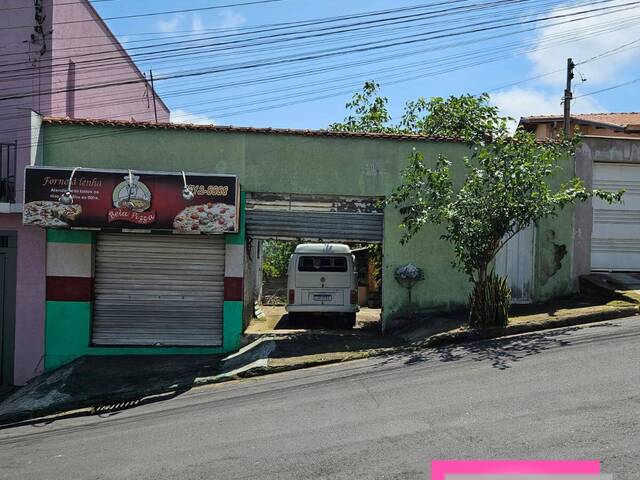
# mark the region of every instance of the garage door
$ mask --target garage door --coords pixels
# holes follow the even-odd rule
[[[97,345],[218,346],[222,345],[222,319],[224,272],[224,236],[184,235],[164,235],[120,233],[100,233],[97,238],[95,261],[94,307],[92,325],[92,343]]]
[[[593,226],[591,256],[591,270],[632,271],[640,271],[640,165],[594,163],[593,187],[611,191],[626,189],[622,203],[610,205],[600,200],[593,200]]]
[[[344,197],[289,194],[249,193],[247,197],[247,234],[253,238],[270,239],[378,243],[382,242],[383,234],[383,216],[382,209],[378,204],[380,197]]]

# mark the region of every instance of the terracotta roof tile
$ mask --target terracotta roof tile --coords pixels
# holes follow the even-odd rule
[[[425,140],[441,142],[463,142],[462,138],[401,134],[344,132],[325,130],[311,130],[280,128],[262,128],[215,125],[205,125],[170,123],[162,123],[93,119],[74,119],[66,117],[44,117],[42,123],[54,125],[74,125],[120,127],[156,129],[222,132],[266,134],[324,137],[374,138],[396,140]]]
[[[575,114],[571,116],[574,119],[603,124],[624,128],[628,125],[640,125],[640,112],[611,112],[609,113],[599,113]],[[521,122],[525,123],[534,122],[538,123],[546,121],[560,121],[564,118],[560,115],[535,115],[535,116],[522,117]]]
[[[627,113],[606,113],[584,114],[575,115],[577,118],[613,124],[625,127],[630,124],[640,124],[640,113],[636,112],[629,112]]]

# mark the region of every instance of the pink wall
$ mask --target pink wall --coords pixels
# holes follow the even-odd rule
[[[33,0],[16,0],[10,4],[15,8],[10,15],[0,15],[0,43],[2,58],[0,69],[0,97],[27,94],[32,94],[25,98],[0,101],[0,142],[18,142],[16,173],[16,202],[20,203],[23,195],[22,182],[24,166],[30,162],[30,133],[31,111],[35,110],[46,114],[50,113],[50,97],[46,93],[51,87],[51,77],[42,73],[50,70],[52,54],[49,48],[41,55],[42,39],[37,37],[35,42],[30,42],[30,36],[33,31],[34,13]],[[43,230],[23,227],[20,213],[0,214],[0,229],[16,231],[18,240],[16,270],[16,310],[14,372],[14,384],[22,384],[43,370],[43,355],[45,304],[45,234]],[[44,14],[47,18],[43,30],[51,30],[51,5],[45,5]]]
[[[30,41],[30,35],[34,32],[33,25],[35,26],[33,0],[18,0],[10,3],[14,9],[7,15],[0,15],[0,88],[0,97],[28,94],[32,95],[25,98],[0,100],[0,142],[18,142],[16,201],[22,196],[22,167],[29,161],[30,151],[30,111],[34,110],[48,114],[50,99],[46,94],[38,95],[39,92],[46,92],[50,90],[51,81],[49,76],[41,73],[50,70],[52,55],[50,49],[46,49],[44,56],[39,53],[42,47],[41,38],[36,35],[36,42]],[[43,30],[51,30],[50,4],[43,12],[46,18]]]
[[[101,118],[125,120],[154,121],[154,113],[152,97],[143,76],[104,23],[100,21],[98,15],[88,2],[73,3],[68,0],[53,0],[54,7],[53,14],[53,61],[56,69],[53,78],[53,90],[64,90],[74,85],[78,88],[99,84],[108,84],[134,80],[140,83],[73,92],[61,92],[53,95],[51,112],[52,116],[67,116],[79,118]],[[156,103],[159,123],[169,121],[169,109],[158,99]]]
[[[143,77],[94,10],[86,0],[42,0],[46,20],[43,25],[44,37],[36,34],[36,41],[31,41],[35,13],[33,0],[13,0],[10,4],[13,9],[9,15],[0,15],[0,97],[29,93],[28,98],[0,100],[0,142],[18,142],[16,177],[16,203],[22,202],[24,166],[31,162],[31,109],[45,116],[57,116],[146,121],[154,121],[153,103],[145,98],[146,86],[145,82],[72,92],[63,91],[98,84],[107,84],[130,80],[143,80]],[[42,371],[45,307],[45,230],[21,226],[21,214],[0,214],[0,229],[16,231],[18,235],[16,301],[16,325],[14,383],[22,384]],[[159,122],[169,122],[169,110],[159,99],[156,104]],[[39,53],[45,44],[44,55]]]
[[[22,226],[21,215],[0,215],[0,230],[13,230],[17,232],[17,242],[16,305],[14,384],[23,384],[29,379],[41,373],[44,365],[44,329],[45,307],[45,259],[46,237],[44,229]]]

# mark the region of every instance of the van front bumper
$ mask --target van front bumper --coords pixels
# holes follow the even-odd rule
[[[354,313],[359,311],[359,307],[356,305],[347,305],[349,306],[341,305],[287,305],[285,308],[287,312],[298,313]]]

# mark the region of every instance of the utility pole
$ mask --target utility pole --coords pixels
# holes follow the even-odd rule
[[[571,133],[570,120],[570,112],[572,96],[572,79],[575,77],[573,72],[575,65],[571,58],[567,58],[567,68],[566,87],[564,93],[564,132],[565,138],[569,138]]]
[[[150,71],[150,76],[151,88],[153,99],[154,115],[155,119],[155,123],[158,123],[157,111],[156,102],[156,97],[155,92],[153,74],[151,69]]]

